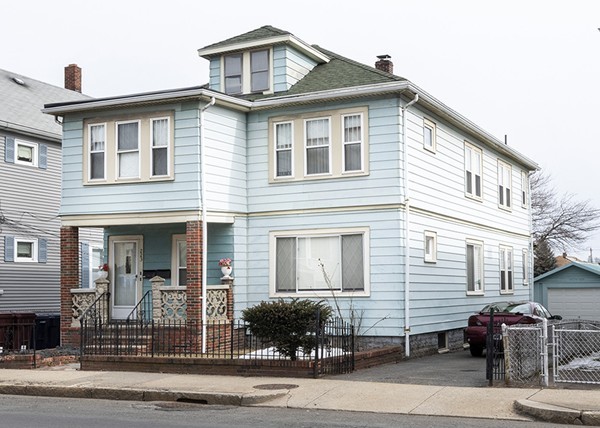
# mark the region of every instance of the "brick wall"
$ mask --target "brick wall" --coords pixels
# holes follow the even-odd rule
[[[202,315],[202,221],[189,221],[186,223],[187,265],[187,319],[193,322],[201,321]]]
[[[60,311],[61,327],[60,340],[61,346],[79,346],[80,342],[80,338],[79,329],[71,327],[72,322],[73,310],[72,298],[70,289],[79,288],[79,232],[77,227],[61,227],[61,275],[60,292],[61,306]]]

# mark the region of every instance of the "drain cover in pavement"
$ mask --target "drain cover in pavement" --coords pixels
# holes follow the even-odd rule
[[[259,385],[256,385],[252,388],[263,390],[270,390],[289,389],[293,389],[298,387],[298,385],[292,384],[263,384]]]

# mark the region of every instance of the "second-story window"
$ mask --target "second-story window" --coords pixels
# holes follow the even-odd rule
[[[511,205],[511,166],[500,161],[498,163],[498,202],[499,206],[503,208],[510,209]]]
[[[225,94],[238,94],[242,93],[242,54],[231,55],[225,56],[224,61],[225,90]]]
[[[118,178],[135,178],[139,177],[139,122],[135,121],[136,122],[125,122],[117,123],[117,145],[118,167]]]
[[[529,185],[528,174],[524,171],[522,171],[521,176],[521,184],[522,188],[521,195],[521,204],[523,208],[527,208],[529,200],[528,202]]]
[[[423,123],[423,147],[428,150],[434,152],[436,151],[436,124],[432,121],[424,118]]]
[[[466,252],[467,287],[467,294],[483,294],[484,290],[483,261],[483,243],[478,241],[467,241]]]
[[[274,132],[275,136],[276,177],[289,177],[293,175],[292,167],[293,163],[293,122],[285,122],[283,123],[276,123]]]
[[[269,90],[269,50],[262,50],[251,52],[250,57],[251,79],[251,92],[259,92]]]
[[[161,118],[159,119],[153,119],[151,128],[152,136],[151,140],[152,142],[152,168],[151,166],[152,176],[165,176],[169,174],[168,168],[169,162],[169,156],[168,152],[169,148],[169,118]]]
[[[343,122],[343,156],[344,172],[355,171],[360,171],[363,169],[362,160],[362,143],[363,139],[362,130],[362,117],[361,113],[356,115],[350,115],[342,116]]]
[[[100,124],[98,125],[90,125],[89,130],[89,139],[90,143],[89,150],[90,155],[89,162],[89,180],[104,179],[105,177],[105,154],[106,132],[106,128],[105,124]]]
[[[469,196],[478,199],[482,199],[482,158],[483,158],[481,149],[475,147],[469,144],[465,144],[465,189],[467,196]]]
[[[318,119],[308,120],[305,122],[306,130],[306,175],[328,174],[330,171],[330,123],[329,118],[322,118]]]
[[[512,248],[508,247],[500,247],[499,256],[500,254],[500,293],[513,293],[513,253]]]

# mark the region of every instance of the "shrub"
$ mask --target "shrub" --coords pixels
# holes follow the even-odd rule
[[[318,325],[318,329],[329,319],[332,313],[331,308],[322,301],[318,302],[307,300],[293,299],[289,301],[279,300],[270,302],[264,302],[246,309],[242,313],[242,319],[248,323],[251,333],[260,338],[272,342],[277,351],[292,360],[296,360],[299,348],[307,355],[316,347],[316,339],[313,333],[317,325],[317,311],[320,315]]]

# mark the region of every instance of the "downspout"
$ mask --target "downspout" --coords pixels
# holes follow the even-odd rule
[[[406,114],[410,106],[418,101],[420,95],[414,94],[414,99],[401,107],[402,113],[402,128],[403,150],[403,162],[402,166],[403,172],[403,176],[402,185],[404,193],[405,216],[404,227],[405,244],[404,259],[404,306],[405,324],[404,328],[405,338],[405,356],[410,358],[410,236],[410,209],[409,186],[408,140],[407,135]]]
[[[202,271],[201,280],[202,306],[201,310],[202,314],[202,353],[206,353],[206,327],[207,301],[206,297],[207,287],[207,225],[206,221],[207,217],[206,197],[205,158],[204,113],[207,109],[215,104],[216,100],[213,96],[209,103],[199,109],[198,123],[199,127],[199,163],[200,167],[198,195],[201,205],[202,237]]]
[[[532,201],[531,190],[531,177],[535,171],[533,172],[529,172],[527,178],[527,182],[528,192],[527,196],[528,198],[527,203],[529,215],[529,248],[530,250],[528,255],[529,261],[528,271],[527,274],[529,275],[528,282],[530,288],[529,292],[531,301],[534,301],[534,295],[535,291],[534,286],[534,278],[533,274],[534,270],[534,248],[533,225],[533,217],[531,199]]]

